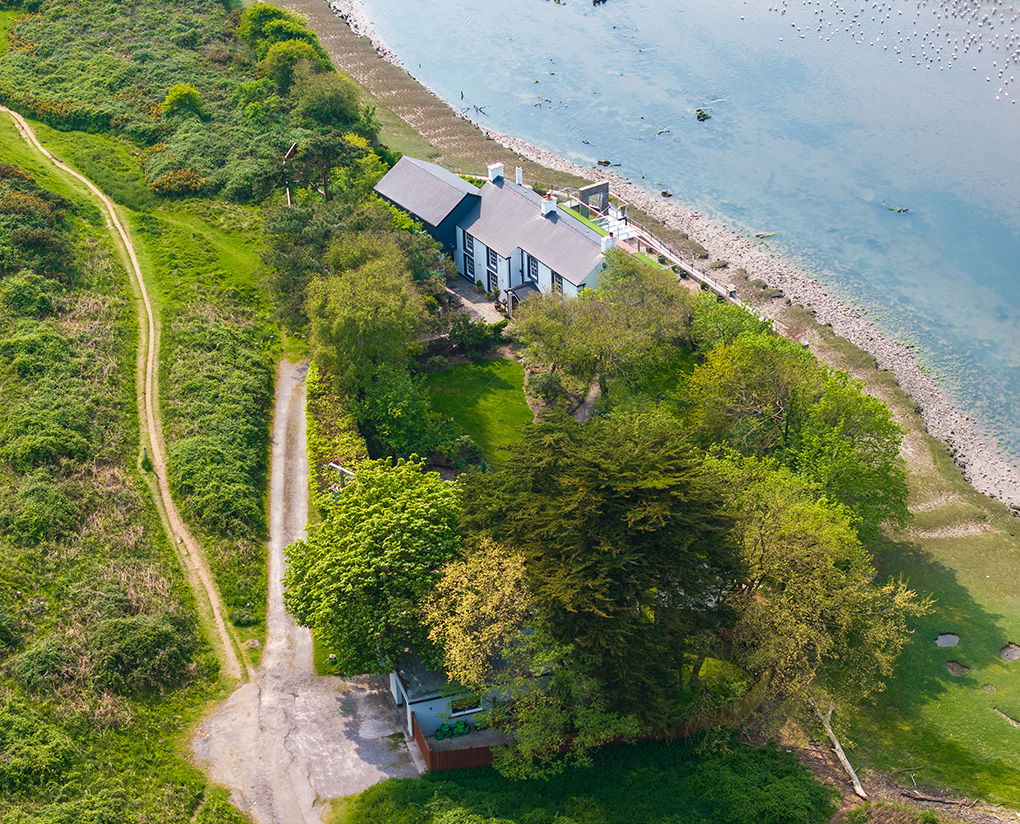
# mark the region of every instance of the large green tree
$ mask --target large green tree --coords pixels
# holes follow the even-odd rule
[[[313,358],[323,373],[334,376],[344,389],[356,391],[367,386],[383,365],[404,368],[423,328],[427,315],[424,299],[413,285],[401,254],[374,256],[362,264],[338,274],[312,280],[307,286],[306,313],[309,319],[309,337]]]
[[[609,710],[636,714],[651,723],[664,723],[671,715],[669,704],[679,692],[686,637],[723,619],[719,607],[738,569],[729,538],[730,519],[720,504],[720,491],[700,469],[699,460],[671,419],[663,415],[606,417],[582,426],[563,414],[530,426],[525,438],[512,449],[509,459],[494,472],[472,475],[465,482],[465,528],[501,543],[524,557],[530,596],[553,641],[574,651],[562,664],[603,684]]]
[[[426,655],[430,646],[421,611],[421,603],[439,577],[442,567],[457,556],[460,541],[457,523],[460,510],[458,486],[422,469],[424,465],[417,461],[366,461],[357,468],[355,480],[322,504],[323,520],[310,526],[307,538],[287,548],[286,605],[299,622],[314,629],[317,637],[335,651],[337,667],[345,674],[385,671],[392,668],[401,652],[410,645]]]
[[[538,296],[523,304],[515,321],[515,334],[530,345],[540,360],[585,380],[597,379],[603,392],[609,392],[614,381],[625,382],[672,360],[678,349],[690,339],[691,299],[686,289],[666,270],[645,265],[622,251],[614,250],[607,254],[607,266],[600,275],[597,288],[583,291],[577,299],[566,300],[556,294]]]
[[[883,521],[902,524],[909,517],[905,504],[908,491],[899,450],[902,431],[885,405],[862,391],[861,385],[844,373],[822,366],[808,351],[788,339],[765,333],[743,332],[730,343],[722,344],[708,352],[704,363],[695,369],[687,382],[685,418],[696,440],[704,446],[724,445],[746,456],[772,457],[818,484],[828,496],[849,506],[862,537],[874,540]]]

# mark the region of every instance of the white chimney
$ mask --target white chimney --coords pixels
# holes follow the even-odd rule
[[[518,186],[523,185],[523,169],[520,167],[516,167],[515,181]]]
[[[551,195],[546,195],[542,203],[542,214],[544,217],[548,217],[556,212],[557,206],[557,200]]]
[[[504,177],[504,168],[503,164],[488,164],[488,179],[494,182]]]
[[[616,247],[616,239],[612,232],[610,234],[601,238],[601,251],[604,253]]]

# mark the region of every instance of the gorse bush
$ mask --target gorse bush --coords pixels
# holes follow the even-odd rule
[[[13,677],[27,689],[37,692],[50,691],[62,683],[70,679],[73,665],[73,656],[66,638],[55,636],[49,636],[27,648],[9,663],[9,670]]]
[[[104,620],[95,627],[89,640],[89,648],[94,668],[94,677],[104,686],[121,693],[161,692],[181,684],[189,675],[188,664],[194,651],[194,629],[187,623],[171,616],[142,615]]]
[[[51,472],[37,471],[25,479],[13,497],[0,507],[0,527],[25,545],[37,545],[43,542],[58,541],[70,536],[77,526],[81,516],[79,508],[72,498],[68,482],[55,478]]]
[[[17,794],[32,791],[60,777],[72,761],[74,746],[66,734],[46,721],[23,704],[8,700],[0,705],[0,793]]]
[[[173,401],[167,412],[168,424],[177,435],[168,452],[170,484],[188,511],[196,517],[205,529],[218,535],[261,534],[263,517],[262,502],[268,439],[266,422],[273,395],[272,368],[258,329],[252,326],[228,325],[208,316],[183,317],[170,329],[166,342],[170,365],[169,382],[174,385]]]

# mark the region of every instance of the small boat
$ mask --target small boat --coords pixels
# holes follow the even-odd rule
[[[759,232],[755,234],[755,238],[760,239],[765,239],[773,237],[778,234],[775,232]]]

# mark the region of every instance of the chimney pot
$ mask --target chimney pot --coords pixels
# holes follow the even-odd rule
[[[488,165],[488,179],[493,182],[494,182],[504,177],[504,165],[497,163]]]

